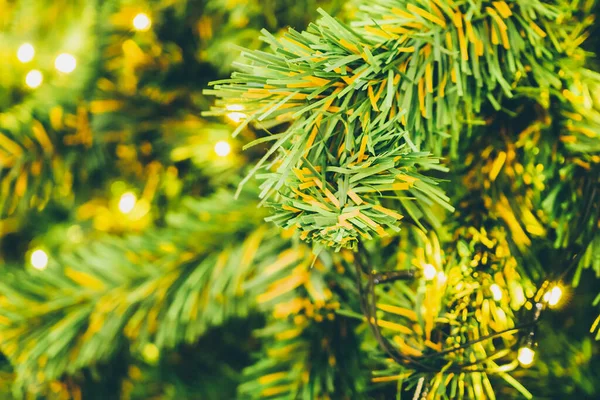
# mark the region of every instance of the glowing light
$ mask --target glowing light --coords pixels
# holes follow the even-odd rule
[[[33,267],[39,270],[42,270],[46,268],[48,264],[49,259],[48,256],[45,251],[39,249],[34,251],[31,255],[30,261]]]
[[[215,153],[220,157],[224,157],[230,154],[231,150],[231,148],[230,144],[226,141],[220,141],[215,144],[214,149]]]
[[[147,14],[143,13],[138,13],[133,19],[132,23],[136,31],[145,31],[149,30],[152,24],[152,22],[150,18]]]
[[[35,50],[33,46],[29,43],[23,43],[18,49],[17,53],[17,57],[22,63],[26,63],[30,61],[34,58],[35,52]]]
[[[522,306],[527,303],[525,302],[527,301],[525,295],[523,288],[519,284],[515,283],[511,286],[511,305],[513,308],[517,308]]]
[[[118,207],[121,212],[125,214],[127,214],[131,212],[134,208],[136,204],[137,200],[137,198],[135,194],[131,192],[125,192],[121,197],[119,201]]]
[[[227,117],[231,120],[236,123],[238,123],[247,118],[247,115],[243,113],[237,112],[232,112],[227,114]]]
[[[72,241],[75,242],[81,242],[81,239],[82,241],[84,235],[81,226],[77,225],[72,225],[74,226],[69,227],[66,233],[67,238]]]
[[[493,298],[495,301],[499,301],[502,299],[503,295],[502,289],[496,284],[492,284],[490,287],[490,289],[492,293]]]
[[[518,352],[518,354],[517,358],[521,366],[526,367],[528,367],[532,365],[534,361],[535,357],[535,351],[529,347],[521,347]]]
[[[228,118],[233,121],[233,122],[238,123],[247,118],[247,116],[245,113],[241,112],[245,109],[243,105],[235,104],[231,104],[233,105],[229,105],[225,106],[226,110],[231,111],[227,115]]]
[[[543,298],[545,302],[547,302],[550,307],[554,307],[558,305],[562,297],[563,293],[562,289],[558,286],[554,286],[551,290],[545,293]]]
[[[144,347],[142,351],[143,356],[146,361],[147,362],[152,364],[159,360],[160,352],[157,346],[151,343],[147,343]]]
[[[55,68],[59,71],[63,73],[70,73],[74,71],[76,67],[77,62],[74,56],[68,53],[62,53],[56,57],[55,62]]]
[[[434,279],[437,275],[437,271],[435,267],[431,264],[425,264],[423,267],[423,274],[426,280],[430,281],[430,280]]]
[[[439,271],[441,272],[437,273],[437,279],[439,284],[442,285],[446,283],[447,281],[447,277],[443,271]]]
[[[25,82],[27,86],[33,89],[37,88],[41,85],[43,81],[43,77],[42,73],[38,70],[35,70],[35,69],[28,72],[25,78]]]

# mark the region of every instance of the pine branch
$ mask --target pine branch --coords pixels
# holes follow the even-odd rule
[[[338,398],[362,398],[366,384],[364,377],[365,366],[360,356],[358,337],[353,331],[355,323],[351,320],[335,314],[340,306],[338,294],[332,291],[327,282],[327,274],[339,261],[324,260],[318,259],[315,263],[308,279],[303,279],[302,284],[295,288],[282,282],[289,282],[306,273],[304,269],[272,286],[274,291],[260,296],[269,310],[269,314],[266,326],[256,331],[255,335],[262,343],[262,351],[255,356],[256,363],[244,370],[245,381],[238,387],[238,396],[243,399],[286,398],[321,398],[325,397]]]
[[[2,86],[6,88],[1,95],[2,112],[0,116],[0,217],[33,208],[43,208],[52,196],[66,197],[70,194],[73,184],[82,178],[77,172],[81,170],[93,171],[102,158],[93,145],[88,116],[85,109],[77,106],[77,101],[85,97],[91,80],[90,70],[96,69],[99,55],[97,38],[93,35],[87,40],[78,44],[78,50],[87,55],[79,61],[79,68],[72,79],[55,78],[52,87],[45,85],[34,91],[22,88],[28,69],[41,69],[46,73],[45,64],[40,65],[39,59],[54,59],[54,43],[62,42],[67,31],[72,35],[88,35],[96,31],[100,37],[104,34],[103,22],[109,7],[93,1],[72,6],[68,12],[64,12],[65,6],[62,2],[48,3],[13,2],[2,9],[4,13],[12,16],[10,27],[3,29],[3,39],[0,48],[3,54],[12,54],[15,50],[14,45],[21,42],[24,37],[39,37],[36,52],[37,58],[25,65],[19,65],[15,62],[6,70],[2,66]],[[31,19],[32,13],[36,15],[62,15],[60,28],[48,30],[48,22],[45,18]],[[79,157],[84,152],[87,157]]]
[[[145,235],[105,239],[68,254],[58,255],[53,265],[41,273],[17,274],[5,280],[0,287],[2,294],[1,348],[15,366],[17,388],[26,388],[57,378],[111,357],[120,344],[129,339],[138,350],[150,342],[161,348],[193,341],[210,327],[219,325],[233,316],[245,316],[255,305],[254,300],[270,282],[269,269],[275,268],[273,279],[306,259],[306,254],[289,250],[285,260],[278,260],[277,256],[287,244],[277,234],[260,227],[260,218],[251,202],[237,202],[223,194],[205,201],[189,201],[184,212],[171,216],[169,228],[149,232]],[[243,283],[254,275],[262,277],[250,289]],[[199,212],[210,218],[204,222],[196,218]],[[255,232],[238,242],[249,232]]]
[[[543,90],[558,89],[562,86],[555,64],[558,59],[574,52],[576,48],[567,38],[578,20],[570,18],[568,4],[551,5],[539,2],[484,2],[457,5],[451,2],[427,3],[426,9],[405,1],[371,3],[365,9],[365,16],[351,28],[321,11],[322,19],[301,33],[291,30],[279,40],[264,31],[264,40],[272,45],[272,53],[248,51],[243,54],[247,62],[238,65],[242,72],[232,74],[232,79],[214,82],[215,90],[206,93],[219,95],[223,100],[215,109],[214,114],[227,113],[227,104],[241,104],[249,116],[249,121],[267,127],[283,121],[293,121],[286,132],[268,137],[275,144],[252,172],[257,172],[273,158],[260,178],[264,179],[261,198],[274,198],[276,212],[272,220],[283,226],[300,225],[303,237],[336,248],[345,247],[354,248],[359,237],[370,239],[373,233],[385,236],[384,227],[398,230],[400,214],[381,212],[359,217],[344,211],[368,210],[380,205],[384,191],[391,191],[396,200],[391,209],[403,208],[417,223],[421,216],[400,199],[412,196],[424,215],[431,215],[430,207],[434,202],[452,210],[447,197],[435,188],[436,180],[419,175],[422,170],[437,169],[437,159],[417,150],[426,143],[436,155],[442,153],[442,137],[454,137],[454,147],[459,135],[479,116],[483,103],[501,109],[500,97],[514,97],[513,88],[534,86]],[[417,106],[421,113],[407,113]],[[401,161],[415,159],[409,166]],[[364,191],[376,193],[361,197]],[[408,175],[408,181],[398,171]]]
[[[271,156],[275,156],[260,178],[264,180],[261,197],[270,198],[276,194],[277,212],[273,219],[282,226],[300,225],[304,238],[337,248],[345,247],[354,248],[359,237],[370,239],[372,234],[385,235],[384,226],[397,230],[402,215],[381,204],[384,192],[390,192],[392,208],[402,207],[414,220],[430,215],[429,208],[436,203],[451,209],[444,194],[436,188],[437,180],[421,175],[421,169],[445,169],[438,166],[438,159],[419,151],[399,122],[403,115],[393,106],[395,86],[394,72],[367,65],[359,68],[363,60],[353,52],[353,43],[343,44],[358,34],[323,13],[323,19],[304,33],[292,31],[279,40],[264,32],[265,38],[274,48],[274,55],[258,51],[244,53],[252,64],[241,66],[245,72],[234,74],[231,81],[217,82],[216,91],[207,91],[222,96],[230,103],[241,103],[251,118],[259,124],[272,125],[271,121],[296,120],[286,132],[269,137],[276,143],[250,174],[259,171]],[[368,82],[378,83],[378,96],[386,101],[378,107],[372,104],[373,92],[365,89]],[[345,70],[365,70],[364,78],[359,72],[351,76]],[[379,81],[370,79],[371,72],[382,77]],[[418,206],[404,205],[412,197]],[[377,57],[380,63],[386,57]]]
[[[346,2],[339,0],[253,0],[233,3],[226,0],[210,0],[206,2],[202,18],[199,20],[200,52],[201,59],[210,63],[221,72],[229,74],[235,61],[239,59],[239,47],[256,49],[264,45],[259,38],[261,29],[265,28],[274,32],[287,27],[305,28],[309,23],[318,17],[317,8],[321,7],[335,15],[345,9],[350,8]]]
[[[378,254],[373,246],[368,257],[372,265],[401,266],[404,261],[415,268],[432,269],[435,273],[424,280],[403,282],[399,281],[389,285],[367,287],[366,318],[378,333],[374,336],[392,353],[382,354],[376,346],[371,357],[380,360],[379,371],[375,369],[372,381],[376,386],[396,381],[399,388],[421,391],[423,396],[429,395],[454,398],[494,398],[498,385],[491,383],[494,377],[500,377],[526,394],[528,392],[506,373],[519,365],[513,359],[521,329],[531,329],[532,325],[527,319],[519,321],[512,309],[519,310],[525,303],[524,289],[532,285],[527,279],[518,275],[515,259],[511,257],[503,230],[488,231],[473,228],[458,230],[454,239],[442,248],[433,234],[428,237],[417,231],[397,239],[404,244],[400,248],[394,241],[383,247],[383,254]],[[398,354],[401,359],[390,358],[390,354]],[[416,390],[417,383],[421,380],[420,389]]]

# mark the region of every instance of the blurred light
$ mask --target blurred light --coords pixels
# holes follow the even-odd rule
[[[149,343],[144,346],[144,347],[142,351],[143,356],[146,362],[153,364],[154,363],[159,360],[160,353],[158,348],[155,344]]]
[[[496,284],[492,284],[490,287],[490,289],[492,293],[493,298],[495,301],[499,301],[501,300],[503,296],[502,289]]]
[[[27,73],[25,80],[26,85],[31,88],[34,89],[38,87],[42,84],[43,80],[43,76],[41,72],[38,70],[34,69]]]
[[[526,302],[527,301],[523,288],[518,283],[514,282],[514,283],[511,287],[511,307],[516,308],[523,306]]]
[[[75,70],[77,64],[76,60],[74,56],[68,53],[63,53],[56,57],[55,62],[55,67],[58,71],[69,74]]]
[[[22,63],[26,63],[30,61],[34,58],[35,52],[35,50],[33,46],[29,43],[23,43],[19,48],[17,52],[17,57]]]
[[[74,225],[70,227],[69,227],[66,233],[67,238],[71,241],[74,242],[80,242],[83,238],[83,231],[80,225]]]
[[[135,30],[140,31],[145,31],[149,30],[152,24],[152,22],[150,18],[147,14],[143,13],[139,13],[134,17],[132,22],[135,29]]]
[[[137,200],[137,198],[135,194],[131,192],[125,192],[121,197],[119,201],[118,207],[121,212],[125,214],[130,213],[134,208],[136,204]]]
[[[239,112],[231,112],[227,114],[227,117],[232,121],[236,123],[238,123],[247,118],[247,115],[243,113]]]
[[[226,141],[220,141],[215,144],[214,149],[215,153],[220,157],[224,157],[230,154],[231,150],[231,148],[230,144]]]
[[[437,274],[437,270],[436,269],[432,264],[425,264],[423,268],[423,274],[426,280],[431,280],[435,278]]]
[[[447,278],[446,274],[442,271],[441,270],[438,274],[437,272],[437,279],[439,284],[442,285],[446,283],[447,279]]]
[[[30,261],[33,267],[39,270],[42,270],[46,268],[48,264],[48,256],[45,251],[44,251],[40,249],[34,251],[31,255]]]
[[[543,299],[546,303],[547,302],[550,307],[554,307],[558,305],[562,297],[563,293],[562,289],[558,286],[554,286],[551,290],[545,293]]]
[[[534,361],[535,357],[535,351],[529,347],[521,347],[518,352],[518,356],[517,358],[519,362],[522,367],[528,367],[532,365]]]
[[[232,112],[227,113],[227,117],[231,120],[236,123],[238,123],[247,118],[247,116],[245,113],[241,112],[245,109],[243,105],[237,104],[234,104],[230,105],[226,105],[225,109]]]

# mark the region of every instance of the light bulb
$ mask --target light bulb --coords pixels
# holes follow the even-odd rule
[[[56,57],[55,62],[55,68],[59,71],[63,73],[70,73],[74,71],[76,67],[77,62],[74,56],[68,53],[63,53]]]
[[[43,81],[43,77],[42,73],[38,70],[35,70],[35,69],[28,72],[25,78],[25,82],[27,86],[33,89],[37,88],[41,85]]]
[[[545,293],[543,299],[547,302],[550,307],[553,307],[557,306],[560,301],[562,297],[563,292],[560,286],[554,286],[551,290]]]
[[[158,347],[155,344],[149,343],[144,346],[144,347],[142,351],[143,356],[146,362],[153,364],[154,363],[158,360],[160,356],[160,352]]]
[[[425,264],[423,267],[423,274],[426,280],[429,281],[435,278],[437,274],[437,271],[435,267],[431,264]]]
[[[230,154],[231,150],[231,148],[230,144],[226,141],[220,141],[215,144],[214,149],[215,153],[219,156],[221,157],[225,157]]]
[[[132,23],[135,30],[140,31],[145,31],[149,30],[152,24],[152,22],[150,18],[147,14],[143,13],[138,13],[133,19]]]
[[[532,365],[534,361],[535,357],[535,351],[529,347],[521,347],[518,352],[518,354],[517,358],[520,365],[524,367],[528,367]]]
[[[35,50],[33,46],[29,43],[23,43],[18,49],[17,53],[17,57],[22,63],[26,63],[30,61],[34,58],[35,52]]]
[[[30,261],[33,267],[39,270],[42,270],[46,268],[48,264],[49,259],[48,256],[45,251],[44,251],[40,249],[36,250],[31,254]]]
[[[447,278],[446,274],[442,271],[441,271],[437,273],[437,279],[439,284],[442,285],[446,283],[447,282]]]
[[[119,201],[118,207],[121,212],[125,214],[130,213],[134,208],[136,204],[137,200],[137,198],[135,194],[131,192],[125,192],[121,197]]]
[[[492,284],[490,287],[490,289],[492,293],[493,298],[495,301],[499,301],[501,300],[503,296],[502,289],[496,284]]]
[[[227,117],[232,121],[236,123],[238,123],[247,118],[247,115],[243,113],[239,112],[231,112],[227,114]]]
[[[237,104],[233,104],[229,105],[226,105],[226,111],[232,111],[228,113],[227,116],[230,120],[236,123],[238,123],[247,118],[247,116],[245,113],[241,112],[245,109],[243,105]]]

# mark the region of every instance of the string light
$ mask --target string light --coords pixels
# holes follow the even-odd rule
[[[427,281],[429,281],[435,278],[437,274],[437,271],[435,267],[431,264],[425,264],[423,267],[423,275]]]
[[[554,286],[551,290],[545,293],[543,299],[550,307],[556,307],[559,303],[562,297],[563,293],[563,292],[560,286]]]
[[[437,280],[440,285],[442,285],[446,283],[447,282],[447,278],[446,274],[442,271],[441,270],[438,274],[437,272]]]
[[[236,123],[238,123],[247,118],[247,116],[245,113],[241,112],[245,109],[243,105],[235,104],[231,104],[233,105],[227,105],[225,110],[232,111],[227,114],[227,117],[231,120]]]
[[[532,365],[534,361],[535,357],[535,351],[531,348],[526,346],[519,348],[517,359],[521,366],[524,367],[528,367]]]
[[[230,154],[231,150],[231,148],[230,144],[226,141],[220,141],[215,144],[214,149],[215,153],[219,156],[221,157],[225,157]]]
[[[155,344],[149,343],[144,346],[144,347],[142,351],[143,356],[146,362],[153,364],[158,361],[158,360],[160,356],[160,352],[158,348]]]
[[[35,50],[33,46],[29,43],[24,43],[18,48],[17,55],[18,60],[23,63],[27,63],[33,59],[35,54]]]
[[[138,13],[133,19],[132,23],[135,30],[140,31],[147,31],[151,28],[152,22],[150,18],[147,14],[143,13]]]
[[[136,195],[132,192],[125,192],[120,198],[118,206],[119,209],[122,213],[127,214],[131,212],[134,208],[136,204],[137,200],[137,199]]]
[[[41,85],[43,81],[43,77],[42,73],[38,70],[35,70],[35,69],[28,72],[25,78],[25,82],[27,86],[33,89],[37,88]]]
[[[492,293],[493,298],[495,301],[499,301],[501,300],[503,296],[502,289],[496,284],[492,284],[490,287],[490,289]]]
[[[47,267],[49,259],[48,256],[44,250],[39,249],[32,252],[30,259],[31,264],[34,268],[39,270],[43,270]]]
[[[62,53],[56,57],[55,62],[55,68],[59,71],[67,74],[72,72],[76,69],[77,62],[74,56],[68,53]]]

